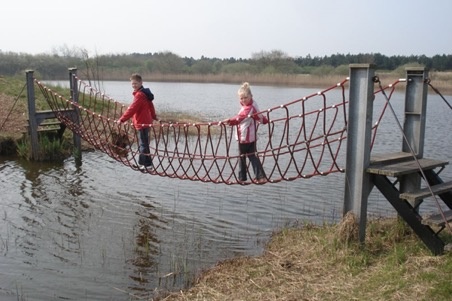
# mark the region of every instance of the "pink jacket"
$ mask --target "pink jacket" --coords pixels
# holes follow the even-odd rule
[[[133,117],[132,122],[133,120],[134,127],[138,130],[144,128],[148,125],[153,123],[153,120],[157,119],[154,106],[152,101],[150,101],[144,93],[140,91],[133,91],[134,99],[132,103],[124,113],[119,120],[123,123]]]
[[[256,122],[259,122],[263,124],[267,124],[268,120],[266,116],[259,114],[253,115],[253,114],[260,112],[257,103],[252,99],[249,105],[242,105],[242,108],[236,116],[229,119],[228,122],[231,125],[238,125],[237,130],[236,137],[239,143],[250,143],[256,141]],[[250,114],[254,116],[249,117]]]

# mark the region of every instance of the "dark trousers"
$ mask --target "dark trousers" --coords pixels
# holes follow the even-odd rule
[[[256,142],[250,143],[239,143],[240,162],[239,171],[239,181],[247,181],[247,171],[246,156],[250,160],[256,179],[261,179],[265,177],[265,174],[260,161],[255,155],[256,149]]]
[[[138,129],[139,146],[139,150],[140,154],[139,155],[139,159],[138,163],[139,165],[143,165],[148,167],[153,165],[151,156],[150,155],[150,150],[149,146],[150,142],[149,135],[149,128],[144,128],[139,130]]]

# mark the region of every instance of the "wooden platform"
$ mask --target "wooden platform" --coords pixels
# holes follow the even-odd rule
[[[394,152],[396,153],[380,154],[376,154],[371,156],[370,163],[371,165],[382,164],[387,164],[401,162],[410,160],[414,160],[414,156],[410,153],[404,152]]]
[[[369,167],[366,171],[369,173],[374,174],[395,177],[411,174],[421,170],[419,169],[425,170],[434,169],[438,167],[443,167],[449,163],[446,161],[422,158],[423,159],[405,161],[393,163],[395,161],[383,161],[385,162],[378,161],[374,161]]]
[[[445,182],[440,178],[439,173],[450,162],[446,161],[424,158],[418,158],[410,154],[402,152],[397,153],[374,156],[370,159],[370,164],[366,171],[371,174],[371,179],[373,183],[391,204],[396,210],[400,217],[404,219],[407,223],[432,252],[434,254],[442,254],[445,249],[445,243],[439,235],[444,228],[452,221],[452,181]],[[442,211],[436,212],[425,218],[419,215],[419,207],[427,201],[429,197],[435,197],[435,202],[441,202],[440,207],[448,207]],[[409,192],[401,191],[403,181],[410,181],[420,177],[424,179],[423,184]],[[437,167],[440,171],[436,171]]]

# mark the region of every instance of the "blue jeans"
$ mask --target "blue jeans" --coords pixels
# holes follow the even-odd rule
[[[140,151],[139,158],[139,162],[138,160],[139,165],[143,165],[148,167],[153,165],[151,155],[150,157],[150,152],[149,143],[150,145],[149,136],[149,128],[144,128],[139,130],[138,129],[139,147],[139,153]]]
[[[240,158],[239,179],[241,181],[247,181],[247,172],[246,157],[248,157],[251,163],[256,179],[260,179],[265,178],[265,174],[260,161],[255,155],[256,149],[256,142],[250,143],[239,143],[239,152],[241,156]]]

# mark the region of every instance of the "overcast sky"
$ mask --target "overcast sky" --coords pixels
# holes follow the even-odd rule
[[[0,50],[31,54],[51,53],[62,48],[87,50],[91,55],[101,54],[142,53],[169,51],[183,57],[250,58],[254,52],[280,50],[292,57],[307,56],[320,56],[336,54],[380,53],[386,55],[425,55],[430,57],[437,54],[452,54],[452,0],[381,0],[377,1],[365,0],[155,0],[110,1],[104,0],[77,0],[71,1],[51,0],[2,1],[0,23]]]

